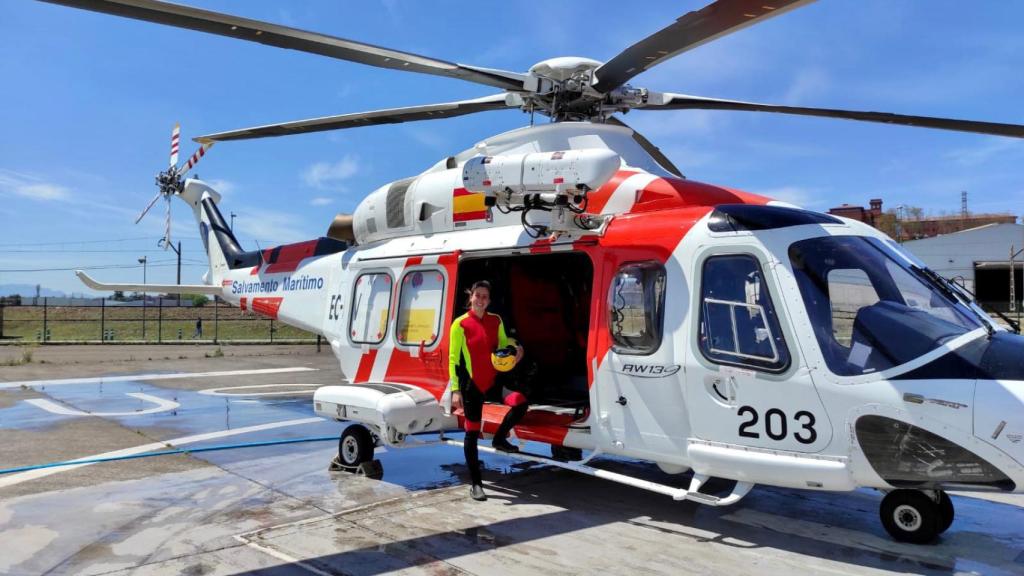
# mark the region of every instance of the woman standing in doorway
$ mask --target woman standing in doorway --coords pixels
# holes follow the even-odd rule
[[[495,384],[496,371],[491,360],[491,355],[497,349],[506,347],[509,343],[501,317],[487,311],[491,295],[491,284],[486,281],[478,281],[471,286],[469,298],[469,311],[452,322],[450,333],[449,368],[453,411],[463,410],[465,435],[464,451],[472,482],[470,493],[473,500],[487,500],[482,485],[477,444],[481,431],[482,409],[485,397]],[[527,408],[526,396],[518,392],[513,392],[504,397],[504,402],[511,407],[495,434],[491,444],[494,448],[509,452],[515,452],[519,449],[508,442],[507,437],[512,427],[525,415]],[[515,361],[519,361],[523,355],[523,348],[517,344]]]

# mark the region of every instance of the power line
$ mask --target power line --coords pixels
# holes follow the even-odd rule
[[[0,269],[0,273],[16,273],[39,272],[65,271],[86,270],[128,269],[135,269],[142,268],[143,265],[131,264],[129,265],[107,265],[85,266],[79,266],[64,268],[47,268],[25,269]],[[148,263],[148,267],[169,267],[176,266],[176,260],[170,261],[159,261],[159,263]],[[206,267],[205,263],[201,264],[183,264],[183,266],[196,267]]]
[[[40,250],[32,249],[4,249],[3,253],[37,253],[42,254],[65,253],[137,253],[141,252],[148,253],[162,253],[166,251],[160,248],[115,249],[59,249],[52,249]]]
[[[24,242],[12,243],[0,243],[0,247],[13,246],[53,246],[71,244],[90,244],[112,242],[118,242],[142,240],[151,240],[153,236],[146,236],[144,237],[118,238],[113,239],[91,240],[77,240],[50,242],[46,242],[28,243]]]

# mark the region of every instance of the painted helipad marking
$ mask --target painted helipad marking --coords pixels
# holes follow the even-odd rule
[[[158,405],[154,408],[122,412],[87,412],[65,407],[47,399],[28,399],[24,401],[54,414],[69,416],[94,416],[99,417],[145,415],[177,409],[181,405],[177,402],[168,400],[140,392],[126,393],[126,395]]]
[[[18,484],[89,465],[94,463],[73,464],[77,461],[133,455],[161,449],[172,448],[213,439],[239,435],[254,432],[312,423],[323,421],[321,417],[310,417],[251,426],[242,428],[218,431],[182,437],[161,442],[157,442],[105,453],[87,456],[75,460],[66,466],[40,469],[11,474],[0,478],[0,488]]]
[[[301,367],[259,369],[189,373],[171,373],[92,377],[51,380],[31,380],[0,383],[0,389],[20,388],[24,386],[82,384],[123,382],[127,381],[132,382],[143,380],[147,381],[190,378],[197,378],[285,373],[298,372],[317,371],[317,368]]]
[[[205,395],[236,397],[234,396],[247,397],[273,396],[302,394],[305,393],[312,394],[322,385],[303,383],[278,383],[274,384],[248,385],[212,388],[201,390],[197,393]],[[230,390],[245,390],[271,388],[283,388],[281,387],[302,388],[306,388],[306,390],[289,390],[273,392],[224,392]]]

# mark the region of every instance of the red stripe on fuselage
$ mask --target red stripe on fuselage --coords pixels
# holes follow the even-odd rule
[[[587,212],[593,214],[599,214],[603,209],[615,191],[628,178],[640,172],[625,170],[620,170],[614,176],[598,189],[588,193],[587,208]]]
[[[302,260],[314,256],[316,251],[318,240],[312,240],[293,244],[284,245],[264,251],[264,258],[268,263],[263,273],[275,273],[292,272],[297,269]]]
[[[450,334],[450,321],[456,297],[453,286],[447,285],[446,290],[444,316],[439,319],[439,344],[431,351],[415,349],[415,358],[408,349],[395,347],[391,354],[385,376],[386,381],[398,382],[418,386],[432,394],[439,400],[448,384],[448,341]],[[459,252],[439,256],[437,266],[444,269],[447,275],[447,282],[451,282],[456,278]],[[423,256],[414,256],[406,260],[403,272],[411,267],[423,265]],[[431,273],[424,270],[425,275]]]
[[[378,352],[378,348],[373,348],[362,354],[355,376],[351,381],[355,383],[360,382],[365,382],[369,380],[372,370]]]

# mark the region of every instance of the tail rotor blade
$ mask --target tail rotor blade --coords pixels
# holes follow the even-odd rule
[[[192,167],[194,167],[205,154],[207,150],[213,146],[215,142],[211,141],[207,141],[202,143],[199,149],[191,156],[187,162],[179,172],[179,175],[187,173]]]
[[[172,131],[171,142],[170,162],[169,164],[171,168],[175,168],[178,162],[179,150],[180,128],[180,124],[176,123]]]
[[[158,192],[156,196],[152,199],[135,221],[137,225],[146,214],[155,204],[162,196],[162,192]]]

